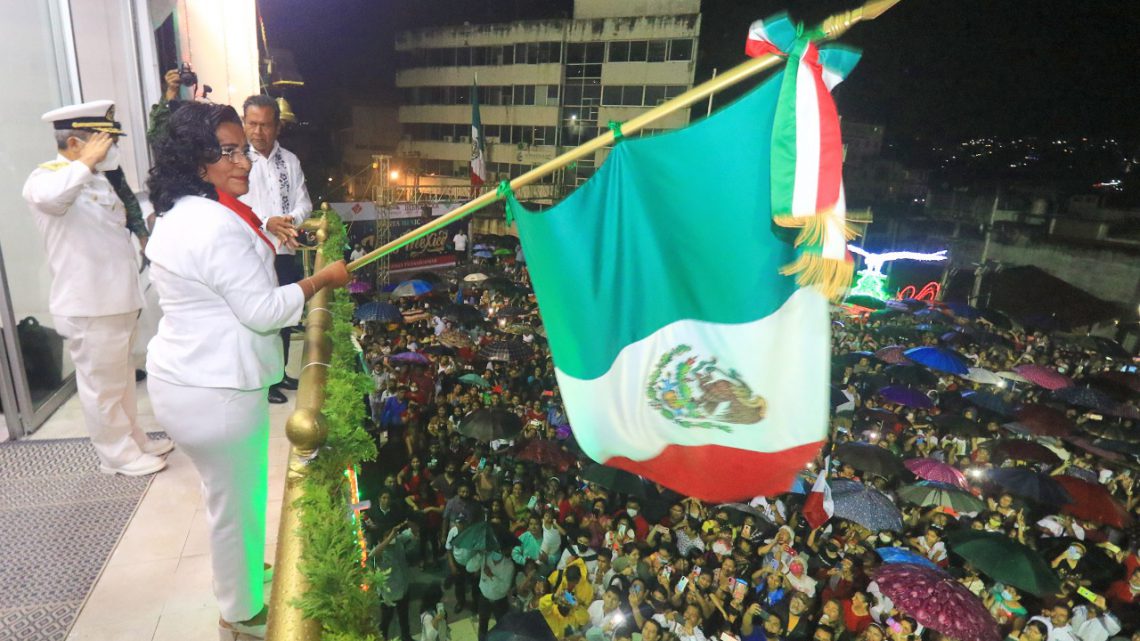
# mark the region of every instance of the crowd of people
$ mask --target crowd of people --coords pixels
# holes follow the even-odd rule
[[[432,289],[426,295],[392,296],[385,304],[361,295],[359,310],[394,304],[405,321],[360,319],[357,333],[376,384],[369,428],[382,447],[378,463],[364,474],[371,506],[364,516],[373,561],[390,570],[379,620],[386,637],[397,617],[401,637],[410,639],[408,577],[414,564],[430,568],[441,558],[457,609],[477,613],[479,641],[505,619],[541,616],[553,638],[564,639],[898,641],[953,639],[930,615],[941,606],[902,608],[876,579],[881,568],[901,556],[969,589],[1008,639],[1066,641],[1140,640],[1137,464],[1137,375],[1124,371],[1132,362],[1090,338],[1024,328],[997,313],[914,301],[895,302],[879,311],[837,305],[833,313],[833,417],[830,443],[787,494],[731,504],[708,504],[647,480],[602,474],[575,447],[525,268],[511,238],[475,238],[475,250],[505,246],[513,250],[442,273],[413,275]],[[828,473],[838,509],[852,487],[886,497],[897,524],[840,512],[815,529],[803,513],[805,498],[819,472]],[[446,614],[435,592],[424,598],[420,614],[424,641],[446,637]],[[936,362],[919,363],[901,354],[918,346],[965,361],[970,370],[954,375]],[[1012,371],[1028,364],[1067,383],[1040,385]],[[1092,485],[1099,503],[1085,501],[1079,484]],[[912,462],[938,467],[941,478]]]

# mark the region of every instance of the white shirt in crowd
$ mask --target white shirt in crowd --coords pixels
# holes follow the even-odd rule
[[[455,251],[459,252],[466,251],[468,238],[461,230],[460,232],[456,233],[452,240]]]
[[[1110,612],[1106,612],[1094,618],[1089,618],[1088,606],[1082,605],[1073,608],[1069,625],[1076,631],[1076,636],[1082,641],[1106,641],[1111,637],[1121,632],[1122,628],[1116,616]]]
[[[238,199],[251,207],[264,224],[270,217],[289,216],[295,226],[299,226],[312,214],[313,206],[306,187],[304,175],[298,157],[276,143],[268,156],[263,156],[251,147],[252,168],[249,177],[250,187],[249,192]],[[295,250],[279,245],[275,236],[269,236],[277,245],[277,254],[294,255]]]

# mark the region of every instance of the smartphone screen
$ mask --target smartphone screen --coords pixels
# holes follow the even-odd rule
[[[687,587],[689,583],[689,577],[681,577],[678,581],[675,589],[678,594],[683,593]]]
[[[737,578],[733,590],[733,600],[738,602],[743,600],[747,592],[747,583],[745,580]]]

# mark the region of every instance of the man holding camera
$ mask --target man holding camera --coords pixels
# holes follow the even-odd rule
[[[260,94],[248,97],[243,104],[243,118],[246,137],[252,148],[252,168],[249,175],[249,192],[239,199],[251,207],[261,220],[270,238],[288,238],[278,246],[275,264],[279,285],[295,283],[304,277],[296,256],[297,230],[313,209],[300,163],[296,155],[281,147],[277,140],[282,126],[280,109],[276,100],[269,96]],[[282,390],[296,390],[298,381],[286,374],[280,383],[270,387],[269,398],[270,403],[283,403],[287,400]],[[292,328],[281,329],[286,366],[289,358],[289,338]]]

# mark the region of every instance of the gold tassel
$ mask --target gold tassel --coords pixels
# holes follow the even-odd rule
[[[780,269],[781,275],[795,275],[797,285],[801,287],[815,287],[830,300],[837,301],[843,297],[851,285],[854,272],[854,265],[844,260],[828,259],[816,254],[808,253],[802,253],[796,260]]]
[[[773,217],[774,222],[779,226],[786,228],[799,228],[800,230],[794,242],[795,247],[805,244],[812,246],[822,246],[825,236],[828,232],[829,224],[837,222],[834,210],[829,210],[813,216],[803,216],[797,217],[787,216]],[[857,237],[859,233],[845,221],[840,225],[835,225],[843,230],[844,239],[849,241]]]

